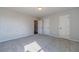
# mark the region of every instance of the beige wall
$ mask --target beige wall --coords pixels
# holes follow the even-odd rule
[[[53,14],[50,16],[43,17],[44,22],[45,21],[47,21],[48,19],[49,23],[46,23],[43,25],[44,27],[45,30],[43,31],[49,35],[59,37],[59,27],[58,29],[59,23],[59,18],[60,16],[69,15],[68,20],[69,18],[69,26],[70,24],[69,28],[70,32],[69,30],[70,35],[69,33],[69,38],[70,40],[79,41],[79,8],[75,8],[71,10],[69,10],[58,12],[54,14]],[[46,24],[51,25],[47,27],[49,28],[45,28],[47,25],[45,25]],[[49,33],[46,31],[47,29],[49,32]],[[45,20],[45,19],[46,19],[47,20]]]
[[[9,10],[5,8],[0,8],[0,42],[14,39],[27,36],[32,35],[33,35],[33,30],[34,32],[33,25],[33,17],[22,14],[11,10]]]

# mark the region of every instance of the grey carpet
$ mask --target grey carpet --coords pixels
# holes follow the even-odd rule
[[[65,39],[61,39],[50,36],[44,35],[31,35],[33,36],[19,38],[17,39],[7,41],[3,42],[0,43],[0,52],[25,52],[25,50],[24,46],[31,44],[33,42],[37,42],[41,48],[41,49],[37,51],[40,52],[40,50],[43,50],[45,52],[78,52],[79,50],[79,42],[76,42]],[[36,47],[31,47],[34,48]],[[26,51],[29,52],[31,51]],[[32,50],[32,52],[33,52],[33,51]]]

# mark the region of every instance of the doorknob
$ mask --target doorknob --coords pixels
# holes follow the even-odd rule
[[[62,27],[59,27],[59,29],[62,29]]]

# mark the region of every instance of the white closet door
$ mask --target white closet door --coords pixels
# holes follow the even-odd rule
[[[49,35],[50,33],[50,27],[49,23],[50,25],[49,21],[51,21],[47,18],[45,18],[44,21],[44,27],[43,25],[44,29],[43,27],[44,31],[44,35],[45,34]]]
[[[65,16],[60,16],[59,19],[59,29],[58,27],[59,33],[59,37],[64,38],[69,38],[69,34],[70,33],[69,29],[70,31],[69,27],[70,29],[69,23],[70,25],[69,20],[69,15],[63,15]]]

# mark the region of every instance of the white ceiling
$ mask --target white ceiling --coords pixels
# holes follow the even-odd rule
[[[21,13],[22,13],[33,16],[38,17],[40,17],[50,15],[57,12],[66,10],[74,8],[72,7],[42,7],[42,10],[40,11],[38,11],[37,7],[9,7],[7,8]]]

